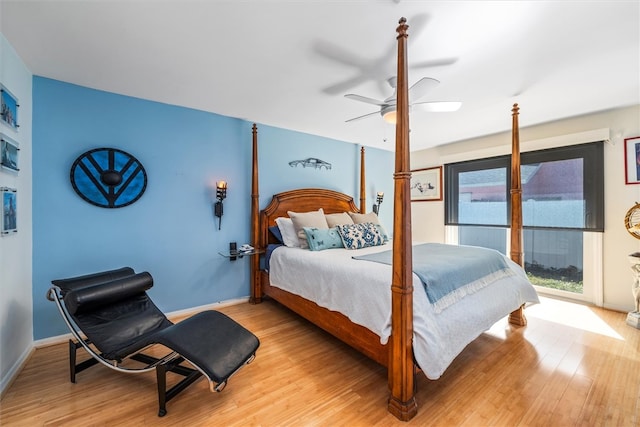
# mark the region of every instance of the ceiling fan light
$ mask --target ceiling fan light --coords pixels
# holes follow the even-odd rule
[[[381,112],[382,118],[387,122],[391,124],[396,124],[396,111],[395,107],[391,106],[391,107],[384,108]]]

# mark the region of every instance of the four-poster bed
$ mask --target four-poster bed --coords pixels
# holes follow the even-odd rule
[[[432,352],[425,358],[422,352],[429,349],[430,343],[423,340],[425,323],[435,323],[431,314],[414,313],[414,307],[427,303],[423,292],[416,292],[416,305],[414,305],[414,288],[413,251],[411,230],[410,169],[408,102],[408,82],[406,52],[407,26],[403,17],[397,29],[398,53],[397,111],[394,189],[393,239],[388,246],[392,246],[390,277],[384,273],[389,320],[388,342],[381,344],[381,335],[362,325],[367,322],[354,323],[352,314],[344,314],[291,291],[280,285],[274,286],[266,269],[261,269],[259,257],[251,257],[251,303],[259,303],[266,295],[319,326],[374,360],[387,367],[390,392],[388,410],[400,420],[409,420],[418,412],[414,392],[414,374],[421,369],[428,375],[428,359],[438,355]],[[360,207],[355,204],[353,197],[335,191],[323,189],[297,189],[276,194],[265,210],[259,211],[257,135],[257,126],[253,125],[252,223],[251,232],[252,245],[262,251],[277,240],[268,228],[275,226],[277,218],[287,218],[291,212],[312,212],[321,208],[324,214],[365,213],[366,207],[365,193],[364,148],[361,151],[360,192]],[[511,256],[514,262],[521,265],[521,239],[522,231],[519,174],[520,164],[517,125],[517,106],[513,106],[512,175],[517,177],[517,183],[512,182],[512,241]],[[522,310],[524,302],[537,299],[531,286],[534,297],[520,298],[515,306],[512,300],[504,303],[511,306],[501,317],[510,313],[509,322],[521,325],[526,323]],[[448,320],[449,324],[461,323],[467,307],[455,303],[448,311],[458,318]],[[450,359],[454,357],[469,342],[478,336],[478,332],[466,332],[469,337]],[[420,356],[425,363],[415,363],[414,352],[417,347],[421,348]],[[368,269],[378,271],[389,266],[372,263]],[[420,332],[414,335],[414,314],[418,315],[420,323],[415,323]],[[287,248],[273,252],[273,260],[279,262],[277,255],[286,252]],[[442,370],[442,365],[434,368],[436,379]],[[476,293],[481,298],[489,298],[482,290]],[[294,249],[288,252],[300,254],[304,252]],[[308,263],[312,258],[306,258],[302,263]],[[333,249],[327,253],[340,250]]]

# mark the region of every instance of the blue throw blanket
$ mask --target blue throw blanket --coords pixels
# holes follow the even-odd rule
[[[504,256],[497,251],[479,247],[428,243],[413,246],[413,271],[421,280],[425,288],[427,296],[436,311],[440,312],[466,295],[477,291],[487,286],[498,279],[514,274],[508,265]],[[383,252],[353,257],[354,259],[371,261],[392,265],[392,250]]]

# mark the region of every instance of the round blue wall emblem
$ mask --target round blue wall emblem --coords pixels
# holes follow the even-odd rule
[[[146,173],[141,163],[133,156],[121,150],[110,148],[100,148],[86,152],[76,159],[71,168],[70,177],[72,185],[77,194],[86,201],[97,206],[107,208],[119,208],[132,204],[140,198],[146,189],[147,180]]]

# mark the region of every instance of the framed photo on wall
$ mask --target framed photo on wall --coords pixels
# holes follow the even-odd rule
[[[411,201],[439,201],[443,199],[442,194],[442,166],[413,170],[412,169],[411,184]]]
[[[17,232],[17,190],[6,187],[0,187],[0,191],[2,202],[2,215],[0,232],[2,236]]]
[[[640,137],[633,137],[624,139],[625,161],[625,184],[640,184]]]
[[[8,90],[4,85],[0,84],[0,121],[13,129],[17,131],[18,127],[18,110],[19,104],[17,98],[11,94]]]
[[[8,169],[14,171],[19,171],[18,164],[19,144],[0,132],[0,167]]]

